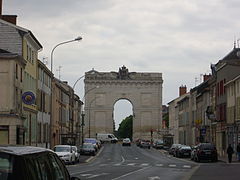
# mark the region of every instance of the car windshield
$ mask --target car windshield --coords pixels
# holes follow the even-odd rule
[[[96,143],[96,140],[94,139],[85,139],[84,142],[87,143],[92,143],[92,144]]]
[[[7,154],[1,153],[0,154],[0,174],[1,180],[7,180],[9,175],[13,172],[13,157]]]
[[[58,146],[60,147],[55,147],[54,150],[56,152],[70,152],[70,147],[62,147]]]
[[[163,141],[159,140],[155,143],[159,144],[163,144]]]
[[[91,144],[83,144],[83,148],[93,148],[93,145]]]

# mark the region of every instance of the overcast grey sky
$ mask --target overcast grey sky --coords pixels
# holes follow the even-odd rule
[[[118,68],[124,65],[128,68],[130,72],[159,72],[163,73],[164,84],[163,85],[163,104],[166,104],[178,96],[178,87],[185,84],[189,89],[199,84],[200,74],[210,73],[210,64],[216,62],[232,50],[233,46],[234,37],[240,38],[240,25],[239,21],[240,1],[236,0],[208,0],[208,1],[196,0],[81,0],[3,0],[3,14],[14,14],[18,15],[18,25],[26,28],[32,31],[36,37],[44,47],[39,56],[41,60],[47,56],[50,62],[50,52],[55,45],[61,42],[72,39],[78,36],[83,36],[83,41],[60,46],[55,50],[54,59],[54,73],[58,78],[58,72],[55,70],[61,65],[61,80],[67,80],[71,86],[82,75],[93,68],[98,71],[118,71]],[[83,85],[81,81],[76,87],[78,96],[83,97]]]

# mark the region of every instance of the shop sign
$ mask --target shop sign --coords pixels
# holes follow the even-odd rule
[[[30,105],[35,103],[35,100],[36,98],[33,92],[29,91],[27,91],[23,93],[22,96],[22,100],[24,104]]]

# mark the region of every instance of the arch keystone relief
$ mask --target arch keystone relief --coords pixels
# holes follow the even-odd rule
[[[120,99],[127,99],[132,103],[133,109],[133,139],[143,138],[147,139],[158,138],[158,132],[161,128],[162,122],[162,83],[163,85],[162,73],[151,73],[131,72],[124,66],[119,68],[119,72],[100,72],[93,70],[86,72],[84,81],[85,85],[85,106],[85,126],[84,137],[96,137],[96,133],[113,133],[114,129],[114,121],[113,116],[114,104]],[[153,133],[151,136],[151,129]]]

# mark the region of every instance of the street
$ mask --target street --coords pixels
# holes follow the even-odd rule
[[[172,180],[189,179],[194,171],[198,166],[198,164],[184,159],[178,159],[161,152],[152,148],[150,149],[143,149],[138,147],[134,144],[129,147],[124,146],[124,147],[120,144],[104,144],[100,153],[89,162],[87,163],[82,163],[74,165],[69,165],[68,168],[70,174],[79,177],[80,179],[109,180],[119,180],[117,179],[131,180],[135,179],[142,180],[156,180],[161,179]]]

